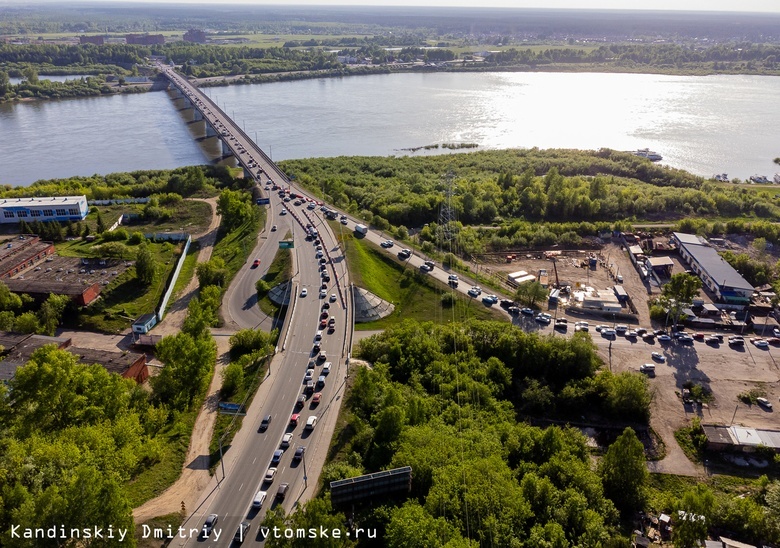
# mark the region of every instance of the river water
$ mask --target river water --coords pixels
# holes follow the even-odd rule
[[[767,76],[679,76],[584,73],[405,73],[399,74],[305,80],[260,85],[207,88],[208,92],[274,160],[322,156],[426,154],[403,149],[443,143],[477,143],[480,149],[529,147],[631,150],[648,147],[664,156],[662,163],[706,176],[724,172],[743,179],[757,173],[770,177],[779,169],[771,160],[780,155],[780,78]],[[132,95],[74,99],[0,105],[0,159],[0,184],[23,185],[41,179],[145,169],[164,169],[213,161],[220,152],[214,140],[196,140],[190,115],[165,92]]]

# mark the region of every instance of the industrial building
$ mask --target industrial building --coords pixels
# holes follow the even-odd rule
[[[44,222],[53,221],[63,222],[84,220],[88,213],[88,206],[86,196],[80,196],[9,198],[0,200],[0,209],[2,209],[2,216],[0,216],[0,222],[5,224],[18,223],[23,220],[30,222],[40,221]]]
[[[165,44],[165,39],[162,34],[153,35],[147,34],[126,34],[125,39],[127,44],[142,45],[148,45]]]
[[[774,430],[767,430],[737,426],[701,425],[707,439],[707,448],[714,451],[731,450],[737,450],[750,453],[760,446],[771,448],[776,452],[780,453],[780,431]]]
[[[0,331],[0,345],[3,349],[4,357],[0,362],[0,382],[8,382],[14,377],[18,368],[23,366],[27,363],[34,352],[45,345],[53,344],[59,349],[65,350],[71,353],[83,364],[97,364],[102,366],[109,372],[118,374],[124,378],[135,380],[139,384],[144,382],[149,376],[146,354],[140,353],[98,350],[75,347],[71,346],[71,339],[64,337],[52,337],[34,334],[23,334]]]
[[[197,29],[189,29],[183,36],[183,40],[187,42],[202,43],[200,44],[206,43],[207,40],[205,31]]]
[[[0,278],[8,278],[54,255],[55,251],[53,243],[41,241],[37,236],[24,235],[19,237],[6,239],[0,242]]]
[[[83,35],[79,37],[79,41],[80,45],[91,44],[100,46],[104,45],[104,37],[99,35],[93,36],[89,36]]]
[[[700,277],[705,287],[709,289],[721,302],[732,304],[749,304],[755,288],[750,284],[704,240],[695,235],[675,232],[672,236],[672,242],[677,245],[680,255],[690,266],[692,271]]]

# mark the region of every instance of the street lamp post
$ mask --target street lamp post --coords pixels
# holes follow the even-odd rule
[[[304,478],[304,491],[307,487],[307,475],[305,459],[305,450],[302,454],[302,458],[304,473],[303,480]]]

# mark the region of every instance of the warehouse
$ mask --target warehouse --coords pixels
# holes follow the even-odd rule
[[[55,221],[62,222],[83,220],[88,215],[88,208],[86,196],[44,197],[12,198],[0,200],[0,206],[2,210],[2,216],[0,216],[0,222],[6,224],[18,223],[23,220],[28,222],[43,221],[41,222]]]
[[[755,288],[747,282],[738,272],[721,257],[715,249],[709,246],[707,242],[694,235],[674,232],[671,240],[678,245],[680,255],[690,266],[692,271],[700,277],[705,287],[712,291],[717,299],[725,303],[738,304],[749,304]]]

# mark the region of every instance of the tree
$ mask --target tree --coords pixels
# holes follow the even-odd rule
[[[622,434],[610,446],[600,463],[599,470],[603,483],[606,496],[612,500],[624,516],[628,516],[632,512],[642,508],[645,495],[644,490],[648,477],[644,447],[637,437],[633,429],[626,427]]]
[[[714,506],[714,496],[707,486],[700,483],[693,489],[686,492],[683,496],[676,513],[672,513],[673,521],[673,540],[676,548],[693,548],[701,546],[707,535],[707,523],[711,516]]]
[[[97,213],[96,226],[96,233],[98,234],[102,234],[105,230],[106,228],[101,214],[99,210]]]
[[[241,364],[237,362],[231,362],[222,372],[223,381],[221,390],[223,397],[227,398],[235,393],[244,381],[244,370]]]
[[[8,289],[7,285],[0,281],[0,311],[16,311],[22,307],[22,300],[17,294],[13,293]]]
[[[672,276],[669,282],[663,287],[660,301],[663,306],[669,310],[669,314],[672,316],[675,328],[683,309],[691,306],[694,298],[698,296],[702,285],[701,279],[696,276],[685,273],[679,273]]]
[[[32,66],[28,66],[22,71],[25,79],[28,83],[33,84],[39,84],[39,77],[37,71]]]
[[[4,97],[10,89],[10,80],[7,72],[0,70],[0,98]]]
[[[42,304],[38,314],[43,332],[49,335],[53,335],[61,321],[63,313],[71,300],[67,295],[62,295],[50,294],[46,301]]]
[[[146,244],[140,246],[136,255],[135,269],[137,278],[142,285],[149,286],[154,280],[157,267],[157,262]]]
[[[38,318],[33,312],[26,312],[16,317],[15,324],[15,330],[21,333],[29,334],[36,333],[40,330],[40,326]]]
[[[216,359],[216,344],[210,335],[201,336],[196,339],[187,333],[180,333],[175,335],[163,338],[156,347],[158,358],[165,364],[159,375],[152,378],[152,386],[157,399],[178,410],[188,410],[196,397],[204,388]]]
[[[228,189],[224,189],[220,195],[217,206],[217,213],[222,216],[222,222],[227,229],[230,230],[239,226],[252,218],[253,212],[252,206],[249,200],[249,195],[240,191],[235,191]]]
[[[394,508],[391,512],[385,539],[388,548],[416,548],[443,547],[454,548],[458,546],[469,546],[469,542],[462,538],[455,526],[442,517],[435,518],[430,514],[416,501],[408,501],[403,506]]]
[[[537,281],[522,283],[517,289],[515,295],[515,299],[520,302],[529,306],[533,306],[541,300],[545,298],[547,294],[547,290]]]
[[[228,271],[224,260],[220,257],[213,257],[212,259],[204,263],[199,264],[196,269],[200,287],[203,288],[209,285],[214,285],[220,287],[224,286],[227,279]]]

